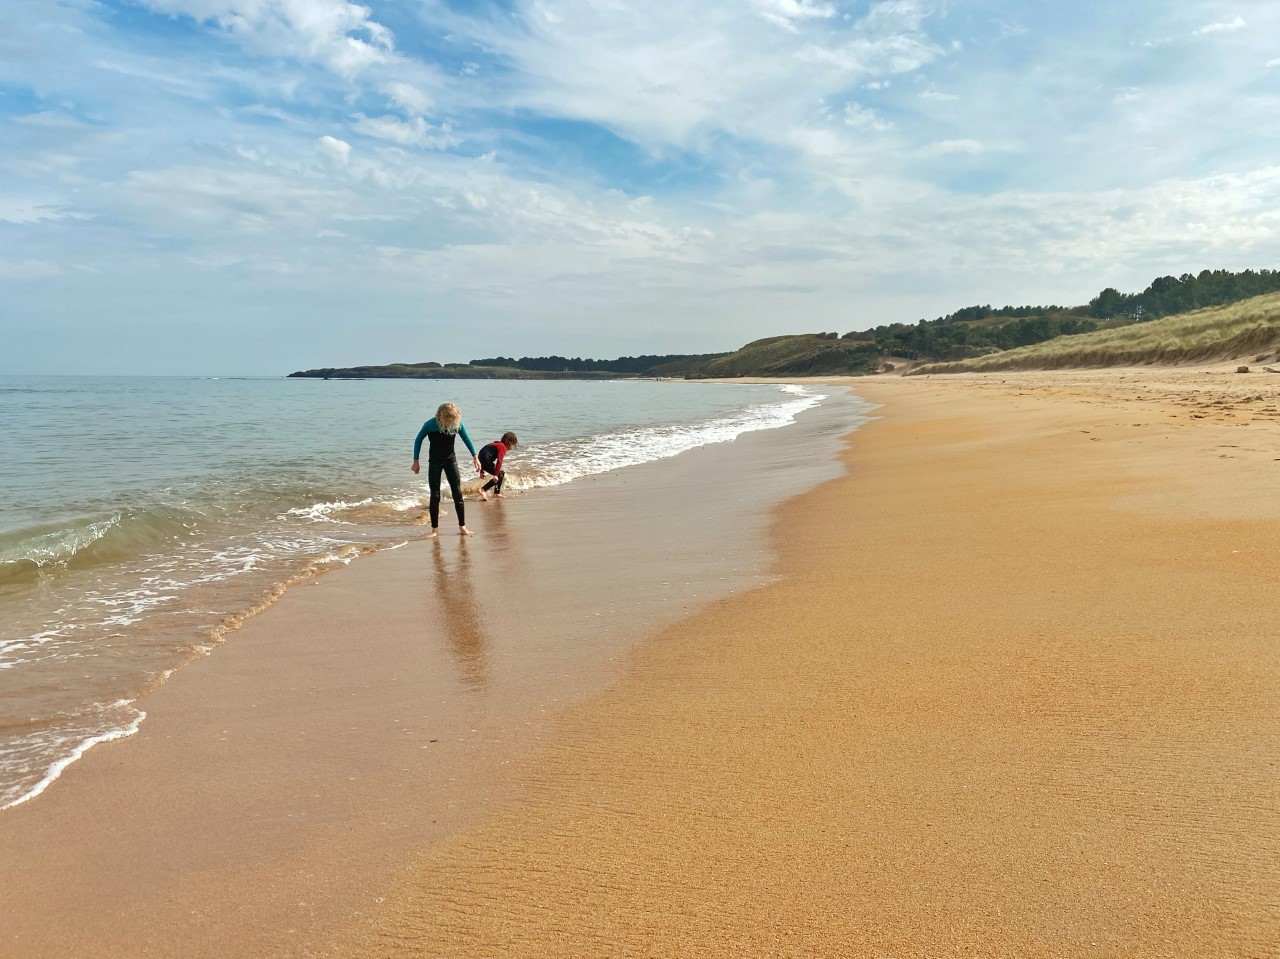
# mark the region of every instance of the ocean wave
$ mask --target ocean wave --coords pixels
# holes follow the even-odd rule
[[[147,714],[133,706],[133,700],[123,700],[91,706],[84,714],[58,717],[39,725],[43,728],[28,734],[8,737],[0,751],[0,810],[8,809],[37,797],[59,778],[63,771],[97,744],[127,737],[136,733]]]
[[[31,528],[0,534],[0,583],[34,578],[51,571],[80,568],[134,558],[191,532],[199,525],[199,515],[193,512],[174,508],[139,509],[125,508],[106,515],[83,517],[62,525]]]
[[[533,447],[519,456],[518,468],[514,463],[505,484],[515,491],[566,484],[580,478],[670,457],[702,446],[731,441],[744,433],[787,426],[801,413],[819,404],[827,395],[802,386],[785,385],[778,388],[787,398],[781,402],[758,404],[735,413],[698,423],[627,428],[584,438],[558,441]]]
[[[337,514],[374,504],[374,500],[370,497],[354,502],[340,501],[314,503],[304,507],[296,507],[286,510],[283,515],[294,516],[320,522],[344,522],[337,518]]]

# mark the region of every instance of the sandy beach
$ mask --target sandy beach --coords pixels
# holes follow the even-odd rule
[[[43,797],[0,816],[0,865],[9,886],[0,953],[11,956],[967,956],[1266,957],[1280,950],[1280,655],[1273,610],[1280,595],[1280,417],[1276,376],[1190,369],[850,380],[880,418],[843,438],[844,473],[760,516],[761,552],[743,545],[733,581],[710,593],[691,586],[727,530],[711,521],[701,537],[680,517],[592,512],[619,497],[591,500],[534,567],[517,562],[524,516],[469,545],[412,543],[295,589],[195,672],[157,692],[139,736],[94,750]],[[630,474],[643,503],[681,488],[700,496],[703,516],[748,516],[759,490],[699,483],[710,461],[695,451],[658,470]],[[623,596],[666,563],[658,602],[638,603],[636,615],[557,628],[537,616],[535,596]],[[494,631],[484,617],[499,572],[515,609],[530,605],[526,628]],[[312,658],[272,657],[275,636],[366,636],[377,641],[322,643]],[[420,586],[432,563],[469,586],[443,607]],[[444,617],[445,646],[415,642],[414,629],[428,616]],[[742,440],[735,471],[773,462]],[[813,443],[842,443],[828,428]]]
[[[1227,371],[1149,371],[858,382],[858,393],[884,404],[882,420],[850,437],[847,477],[782,507],[773,526],[781,581],[719,604],[641,648],[626,684],[570,716],[555,748],[525,770],[521,805],[467,836],[430,851],[389,897],[361,953],[370,956],[1268,956],[1280,946],[1280,664],[1271,609],[1277,596],[1277,427],[1271,382]]]

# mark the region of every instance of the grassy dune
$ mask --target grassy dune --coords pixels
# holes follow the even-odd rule
[[[908,375],[989,371],[1103,367],[1229,360],[1255,361],[1260,355],[1272,360],[1280,349],[1280,293],[1273,293],[1227,305],[1166,317],[1155,321],[1061,337],[1038,344],[966,360],[924,364]]]
[[[879,364],[879,354],[871,340],[835,339],[816,334],[802,334],[770,337],[751,342],[737,351],[710,361],[701,368],[704,375],[714,377],[723,377],[743,375],[810,375],[855,374],[873,372]]]

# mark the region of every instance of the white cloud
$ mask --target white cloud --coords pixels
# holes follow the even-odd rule
[[[1265,65],[1265,69],[1271,69],[1280,66],[1280,58],[1276,58],[1268,61]]]
[[[405,145],[436,149],[448,149],[462,144],[462,138],[454,134],[451,125],[447,122],[435,127],[420,116],[406,121],[391,116],[369,117],[356,113],[352,126],[355,131],[364,135]]]
[[[832,28],[825,23],[831,3],[760,0],[744,18],[742,0],[670,0],[658,5],[628,0],[515,0],[512,14],[499,18],[466,17],[433,4],[428,15],[434,29],[453,38],[460,49],[470,45],[489,52],[505,69],[483,74],[487,83],[469,84],[455,92],[465,101],[487,109],[511,110],[598,123],[656,155],[674,148],[702,150],[722,134],[735,139],[790,145],[792,131],[818,122],[823,99],[843,101],[854,87],[916,70],[944,53],[924,32],[925,7],[913,0],[890,0],[873,5],[864,16]],[[762,12],[812,29],[781,31],[761,16]]]
[[[883,132],[893,128],[893,124],[882,117],[875,111],[854,102],[850,102],[845,106],[844,117],[846,125],[856,128]]]
[[[301,174],[265,166],[255,169],[192,166],[130,171],[120,183],[108,184],[103,188],[113,196],[115,205],[137,220],[139,230],[148,222],[160,225],[159,232],[183,229],[202,244],[220,245],[223,231],[234,231],[242,234],[231,243],[234,250],[240,251],[244,236],[259,236],[274,244],[297,228],[312,233],[335,220],[363,218],[367,212],[366,201],[347,187],[304,178]]]
[[[325,134],[317,140],[317,146],[320,151],[345,167],[349,162],[351,155],[351,147],[348,142]]]
[[[920,98],[924,100],[939,102],[949,102],[956,101],[960,98],[955,95],[938,91],[933,89],[929,89],[920,93]]]
[[[992,21],[997,29],[996,35],[997,39],[1006,39],[1012,37],[1022,36],[1028,33],[1028,29],[1024,24],[1010,22],[997,18]]]
[[[984,152],[985,148],[979,141],[971,139],[949,139],[930,144],[921,151],[922,155],[933,155],[964,154],[974,155]]]
[[[428,112],[432,105],[432,100],[430,96],[414,85],[401,81],[388,82],[382,90],[391,101],[412,116],[419,116]]]
[[[835,16],[836,10],[832,4],[816,2],[812,0],[751,0],[752,5],[763,18],[792,31],[796,30],[795,21],[811,19],[828,19]]]
[[[14,122],[28,126],[39,127],[50,129],[78,130],[85,128],[86,124],[75,118],[56,111],[44,111],[36,113],[9,117]]]
[[[17,281],[42,279],[60,275],[62,271],[56,263],[46,261],[29,259],[23,260],[7,260],[0,257],[0,278]]]
[[[1247,25],[1245,21],[1241,16],[1238,15],[1230,20],[1211,23],[1201,27],[1194,31],[1192,35],[1206,35],[1215,33],[1232,32],[1245,28]]]
[[[211,22],[256,51],[323,63],[339,75],[350,78],[371,66],[390,61],[394,55],[393,36],[387,28],[371,18],[370,8],[342,0],[143,0],[154,10],[176,16],[187,16],[201,22]]]
[[[0,222],[15,224],[30,224],[71,219],[89,219],[86,214],[72,211],[56,205],[25,200],[0,197]]]

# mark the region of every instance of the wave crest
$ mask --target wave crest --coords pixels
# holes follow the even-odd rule
[[[0,582],[22,581],[55,571],[88,567],[128,559],[142,554],[195,529],[198,523],[198,514],[176,509],[138,509],[126,508],[109,514],[79,518],[63,525],[30,528],[0,535]]]

